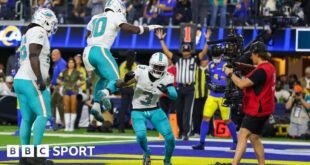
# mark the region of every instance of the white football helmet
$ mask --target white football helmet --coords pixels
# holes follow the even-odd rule
[[[125,3],[121,0],[108,0],[105,5],[104,11],[106,11],[106,9],[110,9],[114,12],[118,12],[123,14],[126,18],[126,7]]]
[[[159,78],[163,76],[163,74],[167,71],[168,65],[168,59],[166,55],[160,52],[157,52],[152,55],[149,62],[149,71],[155,78]]]
[[[39,25],[45,29],[48,33],[48,36],[52,35],[50,34],[55,34],[57,30],[58,26],[58,21],[56,16],[53,11],[47,8],[39,8],[34,14],[31,23],[34,23]]]

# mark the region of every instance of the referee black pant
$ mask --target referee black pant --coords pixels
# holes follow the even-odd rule
[[[176,101],[177,122],[178,123],[179,131],[179,135],[188,136],[189,136],[190,132],[191,125],[192,121],[192,113],[194,101],[195,88],[194,84],[190,85],[186,85],[184,86],[182,85],[178,86],[177,90],[178,94],[178,97]]]
[[[193,114],[192,118],[193,120],[193,128],[192,132],[193,134],[197,133],[195,134],[200,134],[200,129],[203,116],[204,107],[206,100],[207,97],[201,97],[203,98],[199,98],[195,99],[194,103]]]
[[[119,113],[119,129],[120,131],[124,131],[126,126],[125,127],[126,118],[126,114],[130,113],[130,109],[132,108],[132,103],[134,92],[134,91],[133,87],[125,87],[120,89],[121,97],[121,107]]]

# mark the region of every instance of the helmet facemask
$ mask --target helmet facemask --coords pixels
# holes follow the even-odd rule
[[[150,72],[155,78],[159,78],[163,76],[166,70],[166,66],[162,65],[155,64],[151,64],[151,68]]]

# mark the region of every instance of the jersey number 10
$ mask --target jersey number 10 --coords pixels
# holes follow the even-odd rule
[[[93,37],[98,37],[103,35],[104,34],[107,22],[107,18],[106,17],[102,17],[100,18],[95,19],[92,21],[93,27]]]

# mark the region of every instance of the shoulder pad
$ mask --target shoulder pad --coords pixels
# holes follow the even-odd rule
[[[146,66],[144,65],[138,65],[137,67],[140,69],[144,70],[145,68],[146,70]]]

